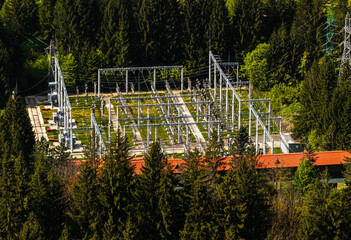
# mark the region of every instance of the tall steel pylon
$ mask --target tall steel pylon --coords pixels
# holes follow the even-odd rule
[[[349,13],[348,12],[345,19],[344,34],[344,40],[342,44],[343,44],[343,53],[341,59],[341,63],[340,67],[339,76],[339,78],[344,68],[346,63],[350,64],[351,54],[351,18]]]

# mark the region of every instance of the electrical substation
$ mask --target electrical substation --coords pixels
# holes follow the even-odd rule
[[[96,81],[92,85],[76,86],[67,90],[65,82],[66,73],[61,69],[58,59],[54,55],[50,56],[52,80],[49,84],[49,91],[48,95],[49,105],[41,107],[41,113],[50,125],[46,130],[47,138],[55,144],[62,143],[73,153],[82,153],[85,147],[93,144],[99,155],[103,156],[106,152],[109,145],[114,143],[117,132],[126,136],[131,147],[131,152],[136,156],[144,155],[148,150],[151,143],[159,140],[165,153],[171,155],[184,156],[190,150],[196,148],[204,153],[210,139],[214,137],[221,142],[222,151],[225,156],[233,141],[234,134],[244,125],[247,129],[258,154],[290,151],[282,130],[281,118],[273,116],[270,99],[261,99],[254,93],[252,84],[248,81],[242,81],[239,77],[239,64],[235,62],[225,62],[209,51],[208,76],[202,79],[184,77],[184,66],[163,66],[119,68],[104,68],[98,69]]]

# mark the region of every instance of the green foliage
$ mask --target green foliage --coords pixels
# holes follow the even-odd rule
[[[295,173],[294,182],[295,180],[295,187],[300,193],[304,195],[312,189],[313,189],[314,185],[319,181],[319,178],[316,170],[315,167],[312,162],[305,158],[299,163],[299,165]]]
[[[130,158],[128,155],[129,146],[127,141],[120,132],[117,136],[116,145],[112,147],[102,166],[99,170],[98,180],[99,184],[99,201],[101,204],[101,209],[100,211],[104,225],[103,236],[104,239],[121,239],[124,231],[128,228],[127,223],[132,215],[133,205],[134,199],[132,194],[134,191],[134,170],[131,165]]]
[[[0,152],[2,153],[7,152],[7,154],[13,154],[14,156],[18,156],[22,155],[26,159],[29,157],[33,150],[35,142],[34,135],[28,114],[22,99],[20,96],[16,95],[13,97],[9,98],[4,112],[0,120]]]
[[[267,56],[270,45],[265,43],[261,43],[263,44],[256,45],[258,46],[251,52],[247,54],[246,55],[244,59],[244,67],[243,65],[242,70],[244,73],[245,77],[246,77],[257,87],[261,90],[266,90],[270,87],[270,83],[269,82],[270,76],[268,72],[268,66]]]
[[[63,56],[65,55],[60,55],[59,58],[61,68],[63,72],[65,83],[67,88],[71,88],[76,86],[77,71],[78,69],[77,68],[78,66],[74,56],[71,52],[70,54]]]
[[[136,208],[137,212],[138,226],[140,236],[147,239],[176,238],[179,231],[179,226],[177,226],[177,208],[175,204],[177,200],[177,195],[173,187],[175,179],[164,155],[161,150],[159,142],[155,142],[151,146],[149,151],[144,160],[145,164],[141,169],[141,173],[137,180],[137,185],[136,194],[137,204]]]
[[[340,220],[341,220],[340,215],[342,211],[340,203],[340,193],[333,189],[331,187],[328,183],[329,178],[327,173],[324,173],[322,179],[322,183],[319,182],[315,184],[310,193],[307,197],[306,201],[306,210],[303,214],[303,221],[298,236],[299,239],[338,239]]]
[[[102,226],[100,218],[100,205],[98,197],[99,189],[97,179],[96,168],[91,165],[93,164],[89,161],[85,161],[87,162],[83,163],[76,181],[75,182],[70,190],[71,195],[70,210],[69,214],[72,220],[76,227],[73,229],[72,234],[79,238],[90,238],[97,235],[101,229]]]

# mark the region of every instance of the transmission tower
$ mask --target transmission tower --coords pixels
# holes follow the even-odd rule
[[[344,40],[342,44],[344,45],[343,52],[341,60],[340,70],[339,73],[339,78],[347,62],[350,64],[351,54],[351,20],[350,15],[348,12],[345,19],[344,36]]]
[[[333,45],[332,40],[334,36],[334,5],[332,4],[330,4],[328,9],[327,26],[326,43],[326,53],[327,55],[331,55],[333,51]]]

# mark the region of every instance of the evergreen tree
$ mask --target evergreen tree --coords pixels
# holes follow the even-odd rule
[[[138,200],[137,210],[138,226],[140,237],[147,239],[177,239],[177,234],[179,231],[179,226],[176,225],[177,220],[175,219],[177,209],[175,202],[177,197],[174,188],[174,178],[171,170],[161,150],[160,143],[155,141],[151,146],[149,151],[144,160],[145,164],[141,169],[141,173],[137,179],[137,184],[136,197]]]
[[[231,168],[224,177],[224,181],[221,187],[224,213],[224,222],[225,232],[227,236],[233,238],[237,236],[244,239],[265,239],[268,230],[271,224],[271,209],[270,198],[272,194],[272,188],[264,174],[257,171],[256,167],[259,166],[259,159],[244,127],[236,136],[234,148],[242,154],[232,160]],[[237,158],[241,161],[239,163]]]
[[[313,64],[314,60],[318,60],[323,54],[322,49],[324,41],[323,34],[323,27],[326,21],[326,16],[323,12],[324,5],[325,1],[323,0],[302,0],[297,3],[297,7],[295,16],[293,22],[291,32],[291,36],[293,43],[293,47],[292,49],[293,55],[291,64],[293,65],[295,70],[300,64],[304,64],[306,69],[309,69],[312,64]],[[304,59],[305,63],[302,63],[303,59],[302,57],[303,53],[306,58]],[[300,76],[295,73],[298,77]]]
[[[6,152],[15,156],[20,156],[22,153],[22,157],[28,161],[27,164],[30,164],[29,157],[32,153],[35,142],[34,135],[27,111],[23,103],[23,99],[19,95],[15,95],[9,99],[3,114],[0,118],[0,153]]]
[[[41,29],[41,33],[44,41],[50,41],[53,36],[54,26],[53,28],[54,14],[54,7],[56,3],[56,0],[42,0],[39,6],[39,12],[38,10],[39,18],[39,22]]]
[[[340,207],[340,196],[339,192],[332,188],[328,183],[330,179],[327,172],[324,172],[322,179],[322,183],[318,182],[313,186],[307,197],[306,202],[306,211],[304,211],[303,221],[298,235],[298,239],[341,239],[338,236],[340,228],[340,215],[342,211]]]
[[[140,48],[143,62],[148,62],[149,65],[167,65],[175,62],[178,60],[179,52],[180,33],[179,26],[179,4],[177,0],[140,0],[138,7],[139,11],[137,17],[140,34]]]
[[[110,153],[106,156],[103,164],[99,171],[98,179],[99,185],[99,201],[102,206],[101,213],[104,224],[104,228],[103,235],[104,239],[121,239],[123,235],[123,231],[127,230],[127,225],[128,219],[133,216],[133,204],[134,200],[132,195],[134,188],[134,170],[130,162],[128,141],[123,137],[121,133],[117,134],[116,146],[114,146],[110,149]]]
[[[0,184],[0,237],[6,239],[17,239],[24,223],[25,223],[29,212],[28,199],[29,187],[28,189],[29,177],[29,171],[22,155],[17,157],[13,156],[3,155],[1,161]]]
[[[89,238],[96,237],[100,236],[102,230],[102,226],[100,216],[101,206],[98,197],[99,193],[99,189],[97,179],[96,168],[92,166],[91,161],[86,161],[81,167],[76,181],[70,190],[71,195],[70,208],[70,214],[72,221],[76,227],[72,229],[72,234],[79,238]]]
[[[54,171],[52,159],[47,159],[42,155],[37,158],[34,173],[31,178],[30,186],[29,203],[30,207],[44,234],[44,238],[57,239],[60,235],[62,230],[62,226],[65,220],[65,204],[63,191],[63,187],[60,181]]]
[[[8,51],[5,45],[1,39],[0,40],[0,106],[1,110],[5,105],[7,98],[8,100],[9,94],[9,88],[8,71],[9,69],[8,64],[10,60]],[[2,32],[0,27],[0,34],[6,34]],[[0,26],[1,26],[1,20],[0,22]]]
[[[336,77],[333,65],[330,59],[324,58],[317,62],[316,61],[306,75],[306,77],[302,84],[300,94],[300,101],[302,106],[298,114],[295,118],[293,131],[296,137],[305,138],[303,137],[309,136],[309,141],[312,142],[316,142],[313,147],[318,150],[331,150],[333,143],[332,145],[332,140],[323,135],[328,132],[331,125],[333,117],[330,113],[330,105],[333,93],[336,86]],[[314,131],[317,133],[313,136],[318,139],[312,139],[309,135]]]
[[[209,31],[211,36],[211,51],[215,54],[223,57],[227,55],[228,49],[227,45],[228,41],[229,34],[227,29],[229,28],[229,22],[227,9],[225,0],[216,0],[211,2],[211,14],[209,23],[210,27]]]
[[[263,21],[263,9],[260,0],[236,0],[235,4],[233,25],[234,29],[233,30],[235,35],[238,36],[235,41],[234,48],[236,52],[236,58],[238,59],[241,52],[244,51],[252,51],[256,45],[262,41],[263,33],[262,25]]]
[[[113,67],[126,67],[131,64],[130,47],[130,40],[131,33],[130,26],[132,11],[130,2],[125,0],[114,1],[110,0],[107,5],[105,9],[103,18],[102,23],[102,28],[101,49],[106,55],[108,66]]]
[[[308,191],[312,189],[313,185],[319,180],[317,172],[312,162],[307,159],[303,159],[300,163],[295,173],[295,179],[294,177],[295,183],[295,187],[301,194],[305,195]]]
[[[212,1],[206,0],[193,1],[191,0],[184,0],[183,4],[185,23],[185,36],[186,40],[184,41],[185,47],[185,57],[187,64],[188,69],[196,69],[202,67],[204,67],[207,62],[208,56],[209,44],[208,39],[209,41],[209,23],[210,10]]]
[[[36,32],[38,27],[38,15],[37,6],[34,0],[6,0],[3,7],[4,11],[4,23],[6,27],[10,30],[15,33],[16,38],[21,41],[25,36],[30,35]]]

